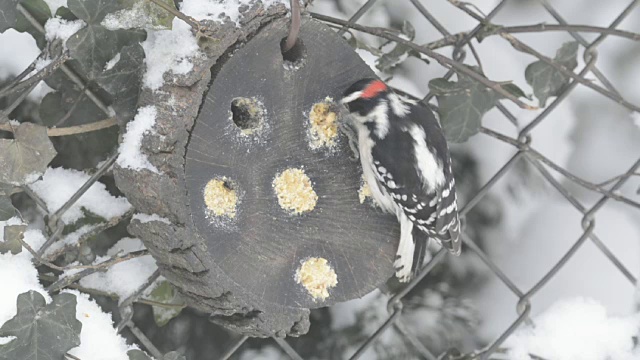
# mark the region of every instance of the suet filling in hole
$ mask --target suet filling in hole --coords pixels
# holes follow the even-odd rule
[[[361,204],[364,204],[365,200],[368,198],[372,199],[372,192],[370,187],[364,176],[362,176],[361,183],[361,185],[358,191],[359,200]]]
[[[290,168],[277,175],[273,181],[273,185],[280,207],[297,215],[313,210],[317,204],[318,197],[313,188],[312,182],[302,169]]]
[[[327,97],[325,101],[314,104],[309,115],[311,139],[311,144],[313,148],[326,147],[332,148],[331,147],[335,146],[338,133],[338,124],[337,120],[338,116],[334,108],[333,99]]]
[[[214,216],[224,216],[230,218],[234,218],[236,215],[236,209],[238,197],[230,182],[225,178],[221,179],[211,179],[206,185],[204,191],[204,200],[207,208]]]
[[[261,129],[263,125],[265,112],[263,106],[259,101],[253,98],[237,97],[232,100],[231,107],[232,119],[234,123],[241,131],[245,135],[252,135]]]
[[[281,52],[282,54],[285,68],[290,69],[295,69],[299,68],[304,64],[304,60],[306,56],[306,49],[304,43],[301,38],[298,37],[294,45],[291,49],[285,51],[286,42],[287,38],[283,38],[280,43]]]
[[[304,261],[297,270],[295,276],[295,280],[304,287],[313,298],[314,300],[324,300],[329,297],[329,289],[336,286],[338,282],[336,273],[329,265],[327,259],[313,257]]]

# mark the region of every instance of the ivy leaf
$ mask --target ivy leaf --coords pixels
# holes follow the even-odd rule
[[[19,0],[3,0],[0,4],[0,34],[10,28],[15,27],[16,21],[18,15],[17,6]]]
[[[35,180],[44,173],[48,165],[56,155],[56,151],[52,143],[47,135],[47,128],[30,123],[21,123],[16,129],[14,135],[15,139],[0,139],[0,182],[16,185],[23,185]]]
[[[496,93],[469,77],[458,74],[458,82],[449,81],[441,78],[430,80],[429,85],[430,91],[434,93],[438,102],[440,119],[441,124],[447,140],[453,142],[463,142],[473,135],[479,132],[482,116],[494,106],[499,97]]]
[[[120,53],[117,63],[97,76],[96,81],[101,87],[112,95],[112,106],[116,112],[118,118],[123,124],[134,116],[141,88],[143,69],[144,71],[144,51],[141,45],[137,43],[132,45],[124,47]]]
[[[33,16],[35,20],[41,24],[45,24],[48,19],[52,16],[49,6],[42,0],[21,0],[19,3]],[[32,35],[36,41],[38,47],[42,49],[47,43],[47,42],[43,34],[30,23],[21,12],[17,12],[15,27],[16,30],[20,32],[26,32]],[[2,0],[3,3],[6,0]]]
[[[17,315],[5,323],[0,330],[0,337],[16,336],[15,339],[4,345],[0,345],[0,359],[24,359],[29,360],[52,359],[63,359],[66,352],[80,344],[80,333],[82,325],[76,318],[76,299],[74,295],[65,293],[54,296],[52,302],[47,305],[43,296],[34,290],[18,295],[17,304]]]
[[[88,25],[99,25],[106,15],[122,9],[119,1],[109,0],[67,0],[67,8],[76,16],[80,19],[84,20]]]
[[[146,353],[138,349],[128,350],[127,354],[129,358],[129,360],[152,360]]]
[[[66,44],[70,54],[73,58],[79,62],[87,77],[94,80],[104,69],[108,61],[112,59],[117,53],[117,37],[115,33],[98,24],[90,24],[79,30],[74,36],[67,40]]]
[[[5,221],[11,218],[16,215],[16,210],[12,203],[11,199],[10,198],[7,194],[0,194],[0,221]]]
[[[24,225],[9,225],[4,227],[4,241],[0,243],[0,254],[4,254],[9,252],[14,255],[20,253],[22,250],[22,245],[20,240],[23,240],[24,234],[28,226]]]
[[[152,291],[147,299],[162,303],[180,305],[185,304],[176,290],[167,280],[158,282],[157,286]],[[171,308],[156,306],[152,306],[155,321],[158,326],[161,327],[167,324],[170,320],[179,315],[183,308]]]
[[[529,64],[525,71],[525,77],[529,85],[533,88],[534,94],[538,99],[540,107],[545,107],[547,99],[552,96],[557,96],[560,89],[568,83],[570,78],[559,71],[552,66],[540,60]],[[577,66],[577,53],[579,45],[578,42],[567,42],[558,50],[554,58],[555,62],[563,66],[569,70],[574,70]]]
[[[502,84],[501,87],[506,91],[517,98],[523,97],[528,99],[530,100],[533,98],[529,95],[525,94],[523,90],[519,87],[516,85],[512,83],[508,83],[506,84]]]
[[[480,131],[482,116],[497,104],[496,103],[502,96],[473,79],[467,76],[457,73],[458,82],[450,81],[443,78],[437,78],[429,81],[429,89],[435,95],[438,102],[438,110],[441,124],[447,140],[451,142],[463,142]],[[508,92],[516,97],[527,97],[519,87],[510,83],[500,85]],[[475,73],[482,74],[478,67],[466,66]]]

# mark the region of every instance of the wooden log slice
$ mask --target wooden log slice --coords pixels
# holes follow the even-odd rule
[[[400,231],[395,218],[373,207],[369,201],[361,202],[361,169],[359,161],[354,161],[346,137],[334,127],[340,116],[332,100],[339,100],[342,92],[357,79],[375,76],[349,45],[331,29],[313,20],[303,19],[299,41],[284,59],[280,45],[288,30],[289,19],[279,19],[269,24],[214,70],[214,77],[195,122],[186,151],[185,177],[192,220],[204,242],[206,253],[225,275],[260,302],[288,307],[317,308],[360,297],[384,283],[393,273],[392,264]]]

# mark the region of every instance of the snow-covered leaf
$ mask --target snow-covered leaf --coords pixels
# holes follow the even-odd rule
[[[478,132],[481,126],[481,121],[484,114],[494,106],[499,97],[495,92],[485,87],[476,81],[468,77],[458,74],[458,82],[451,81],[441,78],[434,79],[429,82],[429,88],[436,96],[438,102],[440,119],[443,130],[448,141],[455,142],[463,142]]]
[[[20,241],[24,237],[24,233],[28,227],[25,225],[5,225],[4,228],[4,242],[0,242],[0,254],[3,254],[9,252],[14,255],[20,253],[22,250],[22,245]]]
[[[56,152],[51,141],[47,135],[47,128],[30,123],[22,123],[17,127],[14,135],[16,139],[0,139],[0,182],[18,185],[23,185],[36,180],[46,170],[47,166],[55,156]]]
[[[109,69],[103,72],[97,76],[96,81],[100,86],[112,95],[112,106],[116,112],[117,117],[124,123],[134,117],[139,94],[141,89],[142,76],[144,72],[144,51],[141,45],[137,43],[132,45],[122,48],[117,62]]]
[[[540,107],[544,107],[548,98],[552,96],[557,96],[560,89],[569,82],[570,78],[552,66],[540,60],[529,64],[525,71],[525,77],[529,85],[533,88],[534,94],[539,101]],[[574,70],[577,66],[577,53],[579,45],[576,41],[564,43],[557,52],[554,61],[569,70]]]
[[[18,13],[17,8],[18,0],[4,0],[0,2],[0,33],[2,33],[8,29],[13,27],[16,25],[16,21]]]
[[[0,337],[7,337],[12,336],[17,338],[4,345],[0,345],[0,359],[23,359],[27,360],[62,359],[67,351],[80,344],[80,333],[82,325],[76,318],[76,297],[71,294],[61,294],[54,296],[52,302],[47,305],[43,296],[34,290],[18,295],[17,304],[17,315],[5,323],[0,330]]]
[[[159,282],[157,286],[153,289],[147,298],[156,302],[180,305],[184,304],[178,293],[173,286],[168,281],[164,280]],[[182,309],[181,307],[170,308],[158,306],[152,306],[155,321],[158,326],[161,327],[167,324],[170,320],[179,315]]]
[[[127,354],[129,358],[129,360],[153,360],[146,353],[138,349],[128,350]]]
[[[117,13],[111,15],[106,21],[115,21],[125,27],[132,27],[158,29],[171,29],[174,15],[149,0],[122,0],[125,9]],[[177,10],[173,0],[160,0],[170,7]]]

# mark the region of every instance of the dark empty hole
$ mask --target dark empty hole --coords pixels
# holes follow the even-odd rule
[[[306,55],[306,49],[303,42],[301,38],[298,37],[293,47],[289,50],[285,51],[286,38],[283,38],[280,43],[281,52],[283,56],[283,61],[296,65],[300,65],[304,59]]]
[[[263,120],[264,112],[262,105],[256,99],[250,98],[239,97],[233,99],[231,105],[232,118],[234,123],[246,134],[250,134],[255,130],[259,129]]]

